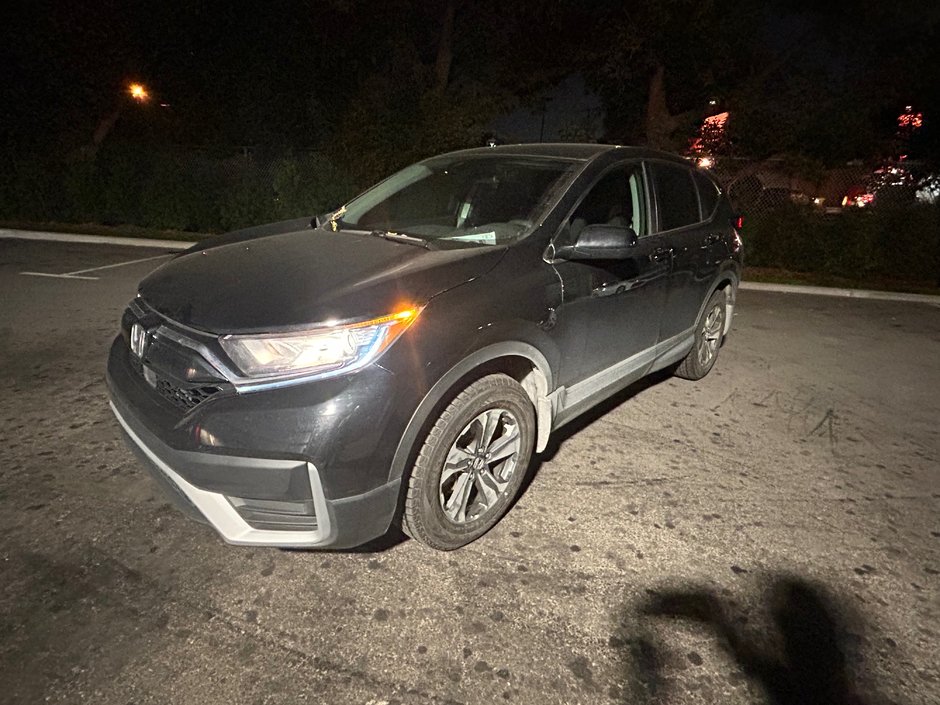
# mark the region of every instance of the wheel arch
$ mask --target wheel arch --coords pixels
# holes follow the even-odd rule
[[[432,387],[419,404],[405,428],[394,455],[389,472],[389,481],[401,478],[413,460],[419,441],[426,433],[444,407],[469,384],[489,374],[500,373],[506,374],[519,382],[531,400],[536,413],[537,427],[536,452],[544,449],[552,424],[552,408],[547,396],[554,386],[553,373],[546,357],[533,345],[519,341],[508,341],[489,345],[467,356],[447,371]]]
[[[729,267],[719,272],[703,300],[695,320],[700,320],[706,306],[708,302],[717,290],[725,289],[727,293],[725,328],[722,335],[726,335],[730,332],[732,316],[736,298],[736,294],[740,278],[738,272],[734,269]]]

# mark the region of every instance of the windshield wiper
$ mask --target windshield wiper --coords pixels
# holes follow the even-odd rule
[[[389,240],[395,241],[422,247],[426,249],[430,249],[428,241],[422,238],[398,232],[383,230],[372,230],[370,234],[374,236]]]

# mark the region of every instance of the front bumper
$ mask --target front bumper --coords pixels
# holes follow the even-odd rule
[[[131,448],[178,507],[192,517],[214,527],[226,541],[239,544],[303,547],[352,548],[386,533],[397,511],[401,481],[390,470],[402,434],[425,391],[412,377],[374,365],[351,374],[300,384],[267,384],[262,388],[244,389],[234,382],[217,336],[182,327],[135,298],[122,318],[121,332],[112,343],[107,366],[107,381],[112,406]],[[137,325],[145,331],[143,338],[131,335]]]
[[[352,548],[387,532],[398,506],[400,479],[390,480],[389,466],[408,414],[407,405],[394,404],[402,379],[377,367],[344,378],[241,394],[222,379],[214,379],[212,361],[193,348],[174,344],[182,334],[162,324],[143,359],[131,354],[125,336],[116,337],[109,356],[107,378],[112,408],[133,451],[173,501],[186,514],[213,527],[229,543],[289,547]]]
[[[132,449],[179,508],[191,517],[209,524],[228,542],[234,544],[305,548],[324,547],[345,548],[356,546],[385,533],[396,505],[400,482],[396,480],[365,493],[337,500],[329,500],[324,495],[317,468],[310,462],[228,456],[176,450],[166,445],[146,430],[127,409],[122,409],[112,400],[111,407],[123,430]],[[292,469],[299,465],[303,466],[309,485],[303,490],[311,498],[313,523],[308,530],[289,530],[257,528],[246,521],[233,503],[233,497],[220,492],[203,489],[186,480],[181,473],[206,475],[213,467],[221,474],[232,468],[269,477],[273,471]]]

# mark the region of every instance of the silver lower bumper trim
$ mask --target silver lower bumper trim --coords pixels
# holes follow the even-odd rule
[[[124,419],[113,403],[109,402],[112,411],[129,437],[166,476],[168,480],[174,483],[198,509],[225,540],[231,544],[288,547],[313,547],[327,543],[331,536],[329,513],[316,468],[312,463],[306,462],[317,521],[317,529],[312,531],[285,531],[256,529],[249,525],[222,494],[207,491],[193,485],[180,476],[145,444]]]

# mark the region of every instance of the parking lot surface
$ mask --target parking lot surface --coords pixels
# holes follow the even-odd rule
[[[126,449],[107,404],[103,375],[107,349],[138,279],[160,262],[161,250],[5,240],[0,245],[0,699],[4,703],[584,703],[940,703],[940,306],[741,292],[733,328],[714,371],[698,384],[661,376],[634,386],[562,430],[538,462],[531,483],[512,512],[483,539],[455,553],[438,553],[395,537],[359,552],[304,552],[227,546],[209,529],[175,512]],[[35,276],[83,271],[88,278]]]

